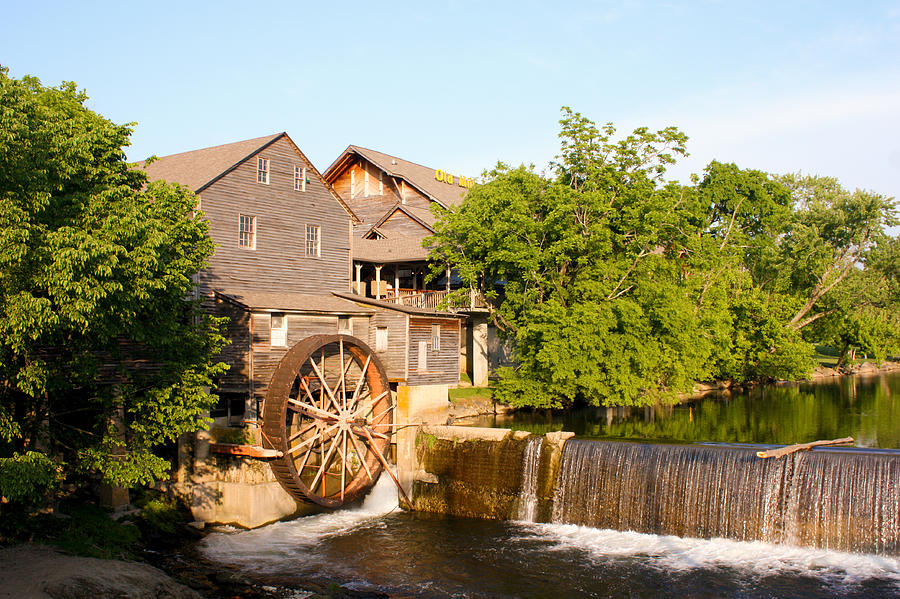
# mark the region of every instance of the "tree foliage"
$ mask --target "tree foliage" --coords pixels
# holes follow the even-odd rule
[[[193,274],[203,267],[214,249],[191,192],[175,185],[147,182],[144,173],[127,168],[123,147],[129,144],[130,127],[116,125],[85,107],[86,96],[72,83],[47,88],[34,78],[12,79],[5,70],[0,71],[0,458],[25,449],[66,461],[70,467],[99,471],[107,481],[130,486],[165,475],[169,462],[154,453],[156,447],[200,426],[215,397],[207,392],[213,377],[225,367],[212,359],[224,343],[217,322],[203,315],[191,297]]]
[[[502,370],[496,396],[515,405],[563,407],[579,399],[608,404],[632,405],[671,400],[700,380],[721,378],[739,381],[800,378],[814,367],[811,324],[861,319],[867,323],[868,343],[886,346],[887,298],[867,304],[879,317],[867,316],[858,300],[844,300],[858,276],[876,277],[887,290],[890,276],[896,282],[897,256],[890,253],[885,227],[895,223],[893,200],[866,191],[847,192],[833,179],[795,175],[779,177],[713,161],[692,186],[664,181],[665,169],[686,153],[687,136],[674,127],[653,131],[643,127],[618,140],[612,123],[600,127],[565,106],[560,124],[561,152],[550,176],[500,163],[458,208],[440,212],[431,252],[436,275],[453,265],[467,288],[458,292],[461,298],[473,290],[484,294],[497,329],[514,343],[517,367]],[[881,267],[863,270],[878,249]],[[875,286],[858,287],[871,295]],[[852,343],[864,343],[859,333]]]

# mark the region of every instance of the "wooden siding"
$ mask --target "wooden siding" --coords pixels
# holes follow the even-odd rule
[[[428,197],[408,185],[407,187],[406,205],[415,208],[419,208],[429,210],[432,202]]]
[[[357,234],[362,234],[368,231],[374,223],[379,220],[399,202],[415,208],[429,209],[432,202],[429,198],[407,183],[401,185],[400,179],[394,179],[385,173],[383,175],[383,194],[378,194],[378,173],[382,171],[376,166],[360,158],[334,178],[333,187],[336,192],[363,222],[363,226],[357,227]],[[369,195],[364,196],[364,174],[367,170],[370,174]],[[397,189],[405,190],[405,201],[404,203]],[[351,195],[351,179],[353,179],[354,191]]]
[[[226,327],[225,336],[232,342],[223,348],[217,358],[229,365],[229,369],[219,380],[218,389],[224,392],[248,394],[250,389],[250,314],[245,310],[228,302],[216,301],[215,315],[228,317],[229,321]]]
[[[409,368],[408,385],[441,384],[457,384],[460,378],[459,365],[460,321],[456,319],[442,319],[417,317],[411,316],[409,324],[409,345],[408,352]],[[427,370],[419,370],[418,350],[420,342],[425,342],[427,346]],[[440,347],[437,351],[432,344],[432,324],[440,325]]]
[[[389,310],[379,310],[372,318],[369,324],[369,337],[367,342],[372,349],[376,350],[376,329],[380,327],[388,327],[388,351],[376,352],[388,371],[388,379],[393,382],[407,380],[407,370],[406,358],[407,350],[407,327],[408,319],[406,314]]]
[[[199,279],[200,293],[209,296],[214,289],[256,289],[270,291],[286,291],[313,294],[348,290],[349,284],[350,240],[348,234],[349,215],[314,174],[311,165],[303,160],[286,138],[282,138],[242,163],[201,193],[202,209],[209,222],[210,233],[217,246],[208,268],[201,272]],[[240,214],[256,216],[256,249],[238,247],[238,222]],[[307,224],[320,226],[321,257],[306,257],[306,228]],[[294,190],[294,166],[306,167],[309,180],[305,192]],[[257,183],[257,156],[269,159],[269,184]]]
[[[379,229],[390,233],[394,233],[398,235],[416,237],[421,237],[425,235],[431,235],[431,231],[420,223],[412,218],[408,215],[400,210],[396,210],[386,221],[379,226]],[[394,238],[393,234],[389,237]]]
[[[370,336],[370,317],[351,317],[351,327],[352,335],[357,338],[362,340],[374,349],[374,338]]]
[[[338,316],[287,314],[287,342],[285,347],[270,347],[270,328],[271,322],[270,313],[252,313],[252,362],[253,394],[259,398],[264,398],[269,383],[274,372],[286,352],[294,345],[300,341],[312,335],[321,334],[336,334],[338,330]]]

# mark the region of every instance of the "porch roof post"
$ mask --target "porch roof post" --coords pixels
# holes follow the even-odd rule
[[[399,264],[394,263],[394,291],[395,303],[400,304],[401,302],[400,294],[399,273]]]
[[[381,290],[380,286],[381,280],[381,270],[383,267],[383,265],[375,265],[375,273],[376,275],[375,280],[376,284],[375,297],[376,301],[381,299]]]

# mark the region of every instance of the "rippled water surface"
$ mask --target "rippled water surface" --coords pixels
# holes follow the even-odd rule
[[[824,382],[758,387],[747,392],[721,394],[671,407],[643,408],[585,408],[558,415],[547,411],[526,412],[467,421],[469,425],[508,427],[542,434],[562,430],[574,432],[582,438],[671,442],[707,442],[789,444],[853,436],[858,447],[900,449],[900,374],[863,377],[842,377]]]
[[[320,576],[357,589],[371,589],[402,596],[423,597],[620,597],[643,598],[670,597],[806,597],[900,597],[900,560],[893,558],[720,539],[704,540],[603,530],[582,526],[472,520],[396,511],[396,495],[384,476],[361,508],[276,524],[252,531],[214,533],[205,539],[202,550],[213,559],[243,567],[276,584]]]

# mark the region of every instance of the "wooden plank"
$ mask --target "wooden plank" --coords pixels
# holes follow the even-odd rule
[[[459,382],[459,335],[460,331],[458,319],[445,319],[410,316],[409,335],[409,371],[408,380],[409,384],[455,384]],[[428,349],[426,369],[419,369],[418,348],[421,342],[425,342]],[[432,344],[432,325],[438,325],[440,329],[440,348],[435,348]]]
[[[210,451],[213,453],[260,458],[275,458],[282,457],[283,453],[277,450],[264,448],[260,446],[239,444],[217,443],[210,443]]]
[[[215,288],[234,288],[288,291],[307,293],[325,293],[348,290],[350,281],[347,265],[350,259],[350,241],[347,234],[350,217],[316,176],[310,177],[305,191],[295,191],[293,185],[293,166],[306,167],[309,174],[313,166],[305,162],[286,139],[282,138],[258,154],[270,160],[270,181],[268,185],[257,183],[255,155],[203,191],[203,209],[209,224],[211,236],[217,245],[215,254],[210,258],[209,267],[199,274],[201,295],[209,296]],[[240,214],[257,216],[256,250],[238,247],[238,219]],[[306,257],[305,232],[307,224],[321,226],[321,257]]]

